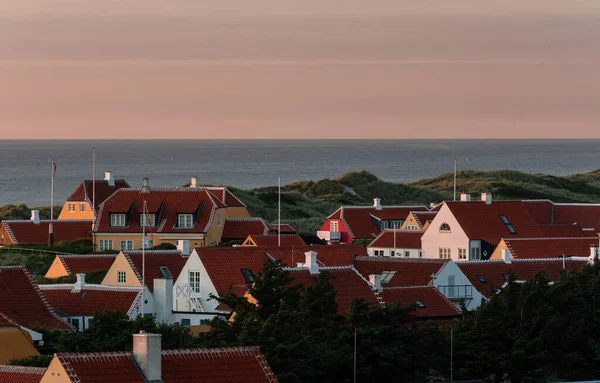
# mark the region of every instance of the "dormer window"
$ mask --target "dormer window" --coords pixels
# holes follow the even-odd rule
[[[450,225],[446,223],[442,223],[440,226],[439,231],[442,232],[450,232],[451,230]]]
[[[140,214],[140,227],[155,227],[156,223],[155,214]]]
[[[126,223],[126,215],[122,213],[119,213],[115,214],[111,214],[110,217],[111,227],[125,227]]]
[[[177,227],[180,228],[192,228],[193,226],[193,214],[178,214],[178,223]]]

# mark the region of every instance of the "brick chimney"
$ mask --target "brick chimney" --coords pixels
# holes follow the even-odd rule
[[[303,263],[298,263],[297,266],[299,267],[303,267],[309,269],[310,273],[313,274],[318,274],[319,272],[319,267],[317,261],[317,253],[313,251],[308,251],[306,252],[305,253],[305,262]]]
[[[470,194],[466,192],[462,192],[460,197],[461,199],[459,200],[464,201],[471,201],[471,196]]]
[[[485,193],[481,193],[481,201],[485,202],[487,204],[491,204],[492,202],[492,194],[488,192],[483,192]]]
[[[149,183],[149,179],[146,177],[143,179],[143,183],[141,191],[143,193],[149,193],[150,191]]]
[[[133,334],[133,357],[139,369],[144,376],[146,382],[151,383],[157,383],[162,382],[161,359],[161,335],[146,333],[142,330],[139,334]]]
[[[190,183],[190,187],[193,188],[197,188],[197,177],[191,177]]]

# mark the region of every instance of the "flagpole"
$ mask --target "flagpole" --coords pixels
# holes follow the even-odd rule
[[[50,219],[53,220],[53,206],[54,188],[54,183],[55,167],[55,163],[54,158],[52,158],[51,163],[51,195],[50,214]]]
[[[454,201],[456,201],[456,181],[457,165],[457,161],[455,156],[454,161],[454,188],[453,186],[454,192]]]
[[[281,236],[281,213],[280,209],[281,207],[281,179],[282,178],[278,177],[278,247],[282,246],[281,245],[280,234]]]
[[[142,225],[143,231],[143,235],[141,243],[142,247],[142,311],[142,317],[144,317],[145,311],[144,309],[145,305],[145,246],[145,229],[148,222]],[[146,214],[147,207],[145,199],[143,205],[143,210],[142,215],[146,218],[143,218],[147,221],[148,217]]]
[[[94,214],[94,219],[96,214],[95,207],[95,147],[93,147],[92,166],[92,192],[93,196],[92,203],[92,210]]]

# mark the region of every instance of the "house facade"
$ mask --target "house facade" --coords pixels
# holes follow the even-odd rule
[[[421,211],[417,212],[410,212],[400,229],[405,230],[427,230],[431,222],[437,213],[437,211]]]
[[[53,279],[91,271],[108,270],[116,258],[116,254],[58,254],[55,258],[44,277],[48,279]]]
[[[411,258],[422,258],[421,243],[421,238],[424,232],[425,231],[392,229],[393,230],[385,230],[371,242],[367,248],[368,254],[371,256],[385,256]]]

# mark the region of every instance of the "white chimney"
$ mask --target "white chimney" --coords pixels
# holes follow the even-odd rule
[[[590,253],[589,260],[591,264],[594,264],[596,257],[600,257],[600,252],[598,247],[596,246],[591,246],[590,249]]]
[[[502,255],[502,259],[505,263],[510,264],[511,262],[510,254],[510,250],[508,249],[502,249],[501,253]]]
[[[173,278],[166,278],[154,279],[154,300],[156,315],[156,322],[159,323],[171,324],[173,305]]]
[[[485,193],[481,193],[481,201],[485,202],[487,204],[491,204],[492,202],[492,194],[488,192],[483,192]]]
[[[86,274],[82,273],[78,273],[80,274],[76,274],[77,280],[73,288],[73,292],[80,292],[85,285],[85,278]]]
[[[380,274],[370,274],[369,276],[369,280],[370,282],[374,287],[376,291],[381,292],[383,289],[381,283],[382,278]]]
[[[381,204],[381,199],[379,198],[374,198],[374,202],[373,206],[374,206],[376,210],[380,210],[382,209]]]
[[[190,186],[192,188],[197,188],[197,177],[191,177]]]
[[[190,253],[190,241],[188,240],[177,240],[177,250],[181,251],[182,255],[189,255]]]
[[[319,272],[319,267],[317,263],[317,253],[314,251],[309,251],[305,252],[305,260],[304,267],[308,268],[311,274],[318,274]]]
[[[149,180],[146,176],[145,178],[143,178],[142,193],[149,193],[150,191],[149,184]]]
[[[140,330],[140,334],[133,334],[133,357],[139,369],[144,376],[146,382],[162,382],[161,361],[161,335],[146,333]]]
[[[109,186],[115,186],[115,181],[113,177],[112,176],[112,172],[110,171],[106,171],[105,174],[104,180],[107,181]]]
[[[460,197],[461,199],[461,201],[469,201],[471,200],[471,196],[470,193],[463,192]]]
[[[39,214],[39,210],[31,210],[31,222],[32,220],[35,224],[39,224],[40,222]]]

